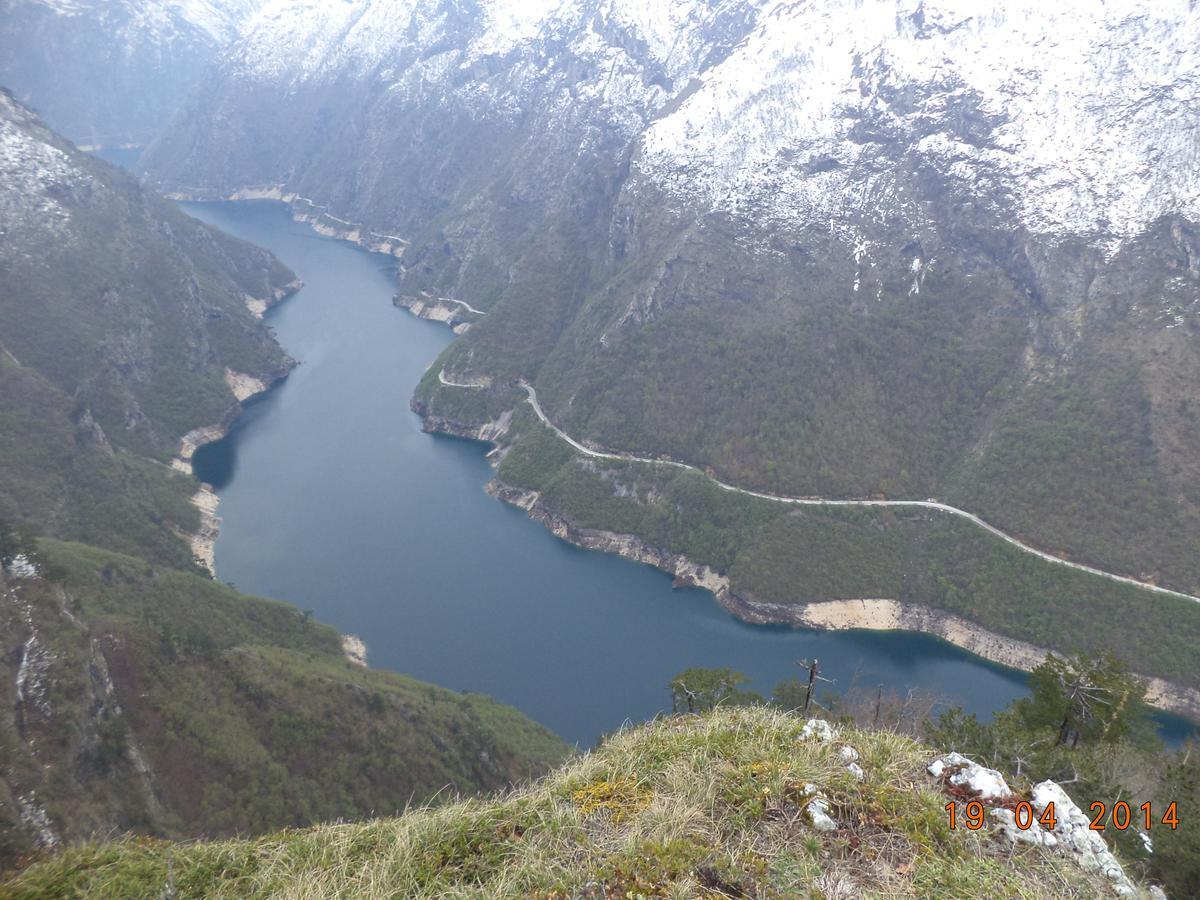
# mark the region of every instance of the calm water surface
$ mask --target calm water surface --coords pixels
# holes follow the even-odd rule
[[[672,590],[670,578],[650,567],[572,547],[481,490],[492,473],[480,444],[424,434],[407,405],[412,388],[452,336],[446,326],[419,320],[392,307],[391,260],[320,236],[290,219],[281,204],[245,203],[183,204],[188,213],[273,251],[305,281],[303,290],[267,315],[285,349],[302,363],[284,384],[252,404],[230,437],[197,453],[197,475],[219,487],[223,525],[215,550],[218,576],[245,591],[287,600],[367,642],[371,663],[457,689],[483,692],[514,705],[575,743],[589,744],[604,731],[654,715],[668,700],[665,685],[674,674],[689,666],[729,666],[746,672],[761,691],[796,673],[793,660],[816,656],[839,686],[882,684],[899,692],[918,685],[984,715],[1026,692],[1024,675],[986,663],[936,639],[903,633],[819,632],[747,625],[727,614],[705,590]]]

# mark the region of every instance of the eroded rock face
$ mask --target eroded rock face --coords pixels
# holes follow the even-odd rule
[[[1072,855],[1081,867],[1100,871],[1109,879],[1117,893],[1122,896],[1137,896],[1137,891],[1126,875],[1120,863],[1111,852],[1100,834],[1090,829],[1090,819],[1058,784],[1048,780],[1034,786],[1031,800],[1035,810],[1040,816],[1052,803],[1057,823],[1052,832],[1061,848]]]
[[[348,634],[342,636],[341,641],[343,652],[347,660],[353,664],[362,667],[367,667],[367,648],[365,643],[359,636]]]

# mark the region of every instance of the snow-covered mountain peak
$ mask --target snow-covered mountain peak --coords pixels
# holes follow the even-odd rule
[[[614,51],[652,63],[672,79],[692,73],[706,58],[705,29],[722,17],[762,6],[765,0],[682,0],[678,2],[645,2],[641,0],[486,0],[458,5],[407,0],[271,0],[251,22],[233,55],[237,72],[256,80],[289,82],[335,78],[347,72],[394,71],[398,62],[449,57],[458,68],[468,68],[485,57],[502,57],[515,52],[529,62],[568,48],[575,54],[607,61]]]
[[[1186,0],[1166,0],[1149,9],[1134,0],[1000,3],[987,0],[813,0],[779,3],[764,13],[756,29],[728,59],[706,74],[704,87],[646,133],[640,167],[654,179],[724,209],[767,208],[779,220],[819,221],[878,202],[869,173],[882,173],[895,157],[915,153],[956,178],[1002,196],[1012,193],[1020,219],[1034,231],[1133,234],[1162,212],[1200,213],[1200,11]]]
[[[471,52],[474,56],[500,55],[523,43],[535,38],[543,26],[562,4],[562,0],[491,0],[485,11],[486,24],[480,36],[472,43]]]

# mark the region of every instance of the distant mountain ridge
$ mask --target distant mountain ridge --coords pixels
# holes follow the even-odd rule
[[[165,125],[170,116],[212,64],[219,49],[234,37],[241,24],[261,5],[261,0],[3,0],[0,4],[0,83],[42,114],[55,128],[80,144],[109,146],[144,145]]]

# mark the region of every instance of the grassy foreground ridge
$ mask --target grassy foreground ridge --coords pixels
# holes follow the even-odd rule
[[[613,897],[644,896],[1096,897],[1104,892],[1103,880],[1048,852],[997,844],[983,831],[950,830],[944,807],[948,798],[924,769],[936,752],[897,733],[845,729],[833,743],[803,739],[804,719],[764,707],[729,707],[703,715],[663,719],[613,736],[601,746],[526,788],[363,823],[324,825],[246,840],[177,844],[139,839],[72,847],[24,872],[6,886],[12,898],[87,896],[91,898],[158,898],[169,885],[178,897]],[[820,832],[809,822],[807,784],[816,785],[827,799],[837,830]],[[843,746],[856,749],[865,776],[861,781],[845,766]]]

